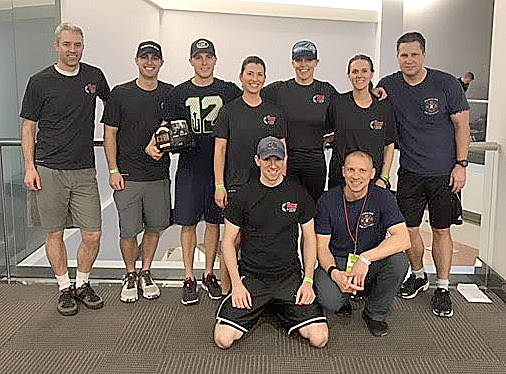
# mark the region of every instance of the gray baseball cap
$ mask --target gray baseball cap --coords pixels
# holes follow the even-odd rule
[[[272,136],[267,137],[263,138],[259,141],[257,148],[257,154],[260,159],[265,160],[270,157],[274,156],[280,159],[285,159],[285,149],[284,145],[281,140],[277,138]]]

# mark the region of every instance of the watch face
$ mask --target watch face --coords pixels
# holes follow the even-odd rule
[[[461,161],[457,161],[457,164],[461,165],[463,167],[467,167],[468,165],[468,161],[466,160],[459,160]]]

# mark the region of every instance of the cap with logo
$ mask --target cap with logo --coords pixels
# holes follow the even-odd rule
[[[272,156],[274,156],[280,159],[285,159],[285,149],[284,145],[281,140],[277,138],[272,136],[268,136],[261,139],[258,144],[257,149],[257,154],[260,159],[265,160]]]
[[[202,38],[196,40],[191,44],[190,53],[190,58],[194,57],[199,53],[207,53],[212,55],[216,57],[216,54],[215,49],[213,44],[210,40]]]
[[[149,53],[150,53],[157,56],[161,59],[162,59],[162,51],[161,46],[157,43],[153,41],[145,41],[140,43],[137,49],[137,52],[136,57],[141,57]]]
[[[305,57],[311,59],[317,59],[317,49],[315,44],[309,41],[300,41],[296,43],[295,43],[292,48],[292,60],[293,60]]]

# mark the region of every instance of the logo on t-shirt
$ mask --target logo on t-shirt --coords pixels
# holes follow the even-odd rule
[[[85,92],[88,94],[96,94],[97,84],[88,83],[84,88]]]
[[[286,202],[282,204],[281,208],[283,212],[288,213],[293,213],[297,211],[298,207],[298,203]]]
[[[326,95],[324,94],[315,94],[312,99],[313,102],[318,104],[322,104],[325,103],[326,99]]]
[[[363,212],[360,217],[359,222],[359,227],[363,229],[370,227],[375,225],[376,222],[375,215],[373,212]]]
[[[438,113],[439,113],[439,100],[436,98],[427,98],[429,99],[425,99],[424,102],[425,107],[424,109],[424,113],[428,115],[434,115]]]
[[[264,124],[273,126],[276,122],[278,117],[277,117],[274,115],[267,115],[263,117],[263,120]]]
[[[384,121],[376,120],[372,120],[369,124],[370,129],[375,130],[381,130],[384,126]]]

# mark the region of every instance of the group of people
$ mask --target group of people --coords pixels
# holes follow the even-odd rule
[[[93,145],[96,97],[103,99],[104,147],[110,175],[109,180],[119,217],[120,247],[126,268],[120,295],[121,301],[128,303],[161,296],[150,270],[161,232],[169,226],[171,207],[169,171],[170,156],[158,148],[153,134],[158,126],[184,119],[191,128],[196,145],[180,152],[175,181],[174,222],[181,226],[181,242],[185,272],[181,302],[188,306],[200,300],[192,262],[197,241],[196,226],[203,217],[205,223],[204,244],[207,263],[200,284],[211,299],[220,300],[214,338],[219,348],[228,348],[256,323],[264,310],[272,308],[289,334],[297,331],[315,347],[325,347],[329,336],[324,311],[351,314],[350,298],[365,297],[363,317],[372,335],[385,336],[389,329],[385,321],[395,295],[409,299],[430,287],[422,262],[424,245],[418,230],[427,204],[433,236],[432,251],[437,271],[437,283],[432,302],[433,314],[449,318],[453,313],[448,287],[452,255],[451,224],[455,222],[456,194],[464,187],[469,140],[469,107],[459,82],[447,73],[425,67],[425,39],[417,31],[404,34],[396,41],[400,71],[384,78],[372,89],[373,61],[366,55],[355,55],[348,63],[347,73],[353,90],[340,95],[331,84],[314,78],[319,59],[316,44],[301,40],[291,47],[295,78],[266,85],[266,65],[259,56],[249,56],[242,62],[239,78],[243,88],[213,76],[217,58],[214,43],[201,37],[191,44],[189,61],[194,71],[193,77],[175,87],[157,79],[164,62],[161,45],[153,41],[140,42],[135,58],[139,76],[110,90],[102,70],[80,62],[84,46],[82,29],[66,22],[57,27],[55,45],[58,61],[30,78],[22,105],[22,145],[25,164],[25,184],[35,199],[42,226],[47,232],[45,249],[59,286],[58,311],[64,315],[77,314],[80,304],[92,309],[102,308],[103,301],[90,285],[89,274],[99,249],[101,233],[101,211],[95,172]],[[75,285],[69,279],[63,232],[66,227],[79,227],[82,234]],[[401,153],[397,198],[390,192],[389,176],[396,142]],[[329,173],[329,190],[324,193],[327,171],[322,147],[328,141],[333,147]],[[213,272],[222,222],[225,226],[220,259],[220,283]],[[142,267],[136,270],[140,232]],[[302,265],[299,256],[299,224],[301,231]],[[409,258],[412,274],[406,279]]]

